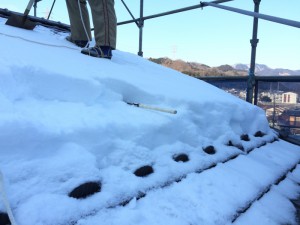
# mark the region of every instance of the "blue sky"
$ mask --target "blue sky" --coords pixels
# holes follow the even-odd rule
[[[203,10],[199,9],[145,21],[143,47],[144,57],[166,57],[202,63],[211,66],[218,66],[224,64],[244,63],[249,64],[251,51],[250,40],[252,37],[253,18],[246,16],[206,6]],[[265,64],[272,68],[277,68],[300,69],[300,29],[266,21],[259,20],[258,36],[259,40],[257,52],[257,63]],[[266,14],[293,20],[300,21],[300,0],[288,0],[289,4],[284,4],[279,0],[262,0],[260,6],[260,12]],[[199,1],[189,0],[144,0],[145,16],[158,13],[199,4]],[[138,47],[139,31],[135,24],[118,26],[118,39],[117,48],[121,50],[134,53],[138,53]],[[56,2],[51,19],[54,20],[69,23],[65,1],[61,0]],[[23,0],[1,0],[1,7],[23,12],[28,2]],[[235,0],[224,4],[230,6],[251,11],[255,8],[252,0]],[[115,1],[118,22],[131,19],[120,0]],[[41,17],[45,16],[51,7],[53,1],[42,0],[38,5],[38,16]],[[125,0],[135,17],[139,17],[139,0]]]

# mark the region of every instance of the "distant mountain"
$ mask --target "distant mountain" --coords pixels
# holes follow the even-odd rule
[[[279,68],[273,69],[263,64],[256,64],[255,70],[255,74],[257,75],[268,76],[283,76],[296,75],[300,75],[300,70],[292,70]],[[249,70],[250,66],[246,64],[236,64],[232,67],[238,70],[250,71]]]
[[[240,70],[244,70],[248,71],[249,70],[249,66],[245,64],[236,64],[232,66],[234,67],[233,68]]]
[[[217,67],[210,67],[204,64],[193,62],[186,62],[182,60],[172,60],[168,58],[149,58],[149,60],[161,65],[171,68],[186,74],[194,77],[215,76],[247,76],[249,69],[249,65],[245,64],[226,65],[222,65]],[[256,64],[256,75],[265,76],[279,76],[300,75],[300,70],[295,71],[286,69],[272,69],[265,65],[261,64]],[[234,88],[237,90],[245,90],[245,82],[220,82],[210,81],[210,83],[220,88],[227,89]],[[299,82],[282,82],[279,90],[284,92],[291,91],[300,94],[300,86]],[[263,82],[260,86],[260,90],[264,90],[267,91],[273,88],[272,84],[267,82]],[[277,88],[280,86],[275,86]]]
[[[217,67],[210,67],[204,64],[193,62],[186,62],[182,60],[174,60],[167,58],[149,58],[149,60],[162,65],[176,70],[191,76],[197,77],[210,76],[247,76],[249,71],[249,65],[245,64],[226,65],[222,65]],[[300,75],[300,70],[293,70],[277,68],[278,69],[273,69],[263,64],[256,64],[255,73],[256,75],[265,76],[283,76],[296,75]]]
[[[235,68],[229,65],[222,65],[218,67],[210,67],[204,64],[193,62],[186,62],[182,60],[172,60],[168,58],[149,58],[149,60],[161,65],[171,68],[191,76],[197,77],[206,76],[245,76],[249,73],[248,72],[244,70],[235,69]]]

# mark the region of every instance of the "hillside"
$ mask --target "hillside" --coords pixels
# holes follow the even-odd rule
[[[259,224],[268,225],[297,224],[297,203],[300,191],[300,147],[279,139],[278,134],[270,128],[263,110],[202,81],[120,50],[114,50],[112,60],[89,57],[80,53],[81,49],[66,41],[67,32],[58,31],[51,27],[37,26],[32,32],[5,25],[5,19],[0,18],[0,192],[0,224],[23,225],[184,225],[248,225]]]
[[[232,66],[230,65],[223,65],[216,67],[210,67],[206,65],[200,63],[192,62],[186,62],[182,60],[172,60],[168,58],[149,58],[149,60],[156,63],[176,70],[186,74],[194,77],[213,76],[247,76],[249,71],[249,65],[243,64],[236,64]],[[277,76],[300,75],[300,70],[276,69],[272,69],[265,65],[261,64],[256,64],[255,71],[256,75],[267,76]]]
[[[292,70],[280,68],[273,69],[263,64],[256,64],[255,71],[256,75],[265,76],[286,76],[295,75],[300,76],[300,70]],[[249,70],[249,65],[243,64],[236,64],[232,67],[238,70],[242,70],[247,71]]]
[[[149,60],[158,64],[174,69],[183,73],[194,77],[209,76],[246,76],[247,72],[242,70],[238,70],[228,65],[225,65],[217,67],[210,67],[206,65],[200,63],[192,62],[186,62],[182,60],[172,60],[168,58],[149,58]]]

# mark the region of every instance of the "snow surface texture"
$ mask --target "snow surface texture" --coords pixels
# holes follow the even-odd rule
[[[289,199],[296,199],[299,193],[300,168],[287,172],[300,161],[300,147],[281,141],[274,141],[278,135],[270,128],[262,110],[204,82],[156,64],[135,55],[116,50],[111,60],[93,58],[80,54],[80,49],[65,40],[67,34],[57,33],[38,25],[33,32],[4,25],[5,19],[0,19],[0,41],[1,45],[0,74],[0,169],[3,173],[5,189],[17,223],[21,225],[58,225],[62,224],[93,225],[98,224],[135,225],[190,225],[231,224],[236,214],[270,186],[270,191],[255,203],[243,214],[235,220],[234,224],[296,224],[295,214],[296,210]],[[86,182],[101,182],[101,192],[80,200],[68,196],[73,189]],[[134,107],[125,102],[141,103],[152,106],[178,110],[177,115]],[[155,172],[146,177],[134,176],[134,170],[146,165],[151,165]],[[184,152],[190,159],[186,162],[175,162],[173,157]],[[207,154],[202,149],[208,146],[214,146],[216,154]],[[277,185],[271,185],[286,172],[288,177]],[[249,141],[240,140],[242,135],[248,135]],[[0,212],[7,212],[1,201]],[[262,137],[255,135],[258,131],[265,133]]]

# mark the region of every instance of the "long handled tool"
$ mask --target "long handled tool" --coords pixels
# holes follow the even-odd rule
[[[128,105],[132,105],[133,106],[142,108],[147,109],[159,111],[172,114],[177,114],[177,111],[172,109],[166,109],[152,106],[146,105],[140,103],[136,103],[126,102]]]
[[[7,197],[4,187],[4,181],[2,172],[0,170],[0,197],[2,197],[3,202],[5,207],[6,207],[7,212],[10,222],[11,225],[16,225],[16,221],[15,220],[9,203]]]
[[[23,15],[13,14],[9,17],[6,23],[6,25],[8,25],[25,29],[29,30],[33,30],[36,25],[36,23],[28,19],[28,15],[32,7],[35,0],[30,0],[27,6]]]

